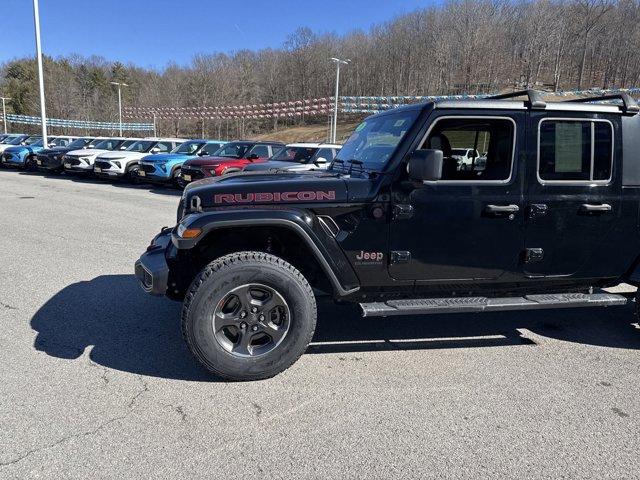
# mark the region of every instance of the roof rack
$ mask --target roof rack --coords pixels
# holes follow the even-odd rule
[[[531,108],[536,109],[542,109],[546,108],[546,102],[542,99],[542,95],[539,91],[531,89],[516,91],[513,92],[486,97],[486,99],[490,99],[494,100],[515,98],[523,96],[527,97]]]
[[[640,110],[640,108],[635,100],[628,93],[620,92],[622,93],[601,96],[593,97],[588,97],[568,100],[565,102],[580,103],[609,100],[621,100],[622,102],[621,108],[624,113],[638,113]]]

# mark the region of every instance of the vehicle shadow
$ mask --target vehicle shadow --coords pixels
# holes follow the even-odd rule
[[[104,367],[148,376],[195,381],[216,381],[192,357],[182,339],[179,325],[180,304],[163,298],[150,297],[140,289],[134,275],[106,275],[67,286],[46,302],[31,319],[31,326],[37,333],[33,347],[54,357],[65,359],[77,359],[90,347],[90,360]],[[636,321],[630,307],[612,307],[607,309],[524,312],[507,312],[496,314],[439,315],[417,317],[361,318],[356,305],[338,306],[326,297],[318,297],[319,313],[318,328],[307,354],[443,348],[493,347],[536,344],[530,339],[522,336],[520,330],[526,329],[543,336],[573,342],[619,348],[640,349],[640,331],[632,325]]]
[[[119,188],[141,190],[147,190],[151,193],[160,195],[181,197],[183,191],[169,186],[149,183],[132,183],[125,180],[113,179],[115,180],[97,178],[90,175],[79,173],[53,173],[34,170],[17,170],[22,175],[39,175],[52,180],[71,181],[75,183],[94,184],[99,184],[108,185]]]

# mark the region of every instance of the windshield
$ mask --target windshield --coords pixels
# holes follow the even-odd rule
[[[127,148],[127,151],[138,152],[146,152],[150,150],[157,142],[155,141],[148,141],[142,140],[134,143]]]
[[[347,164],[354,160],[360,163],[363,169],[381,171],[384,167],[400,142],[419,114],[419,110],[406,110],[399,112],[370,118],[359,124],[337,155],[332,165],[333,169],[337,161]]]
[[[122,141],[121,139],[104,139],[95,144],[94,148],[96,149],[107,150],[113,150],[119,146]]]
[[[42,144],[42,137],[30,137],[25,140],[24,139],[24,144],[27,145],[32,145],[37,146]]]
[[[14,145],[18,145],[27,137],[21,136],[16,136],[14,137],[9,137],[6,141],[5,143],[7,144]]]
[[[281,150],[275,155],[270,158],[270,160],[297,163],[308,163],[309,161],[317,150],[317,148],[313,147],[286,147]]]
[[[187,141],[174,149],[170,153],[174,154],[195,155],[200,148],[200,147],[206,143],[202,141]]]
[[[226,145],[218,151],[216,152],[216,156],[222,157],[237,158],[243,158],[244,155],[250,147],[250,144],[231,143]]]
[[[136,140],[125,140],[122,144],[117,147],[118,150],[126,150],[132,145],[138,141]]]
[[[83,148],[88,142],[92,141],[92,139],[84,138],[79,138],[74,141],[67,146],[70,150],[79,149]]]

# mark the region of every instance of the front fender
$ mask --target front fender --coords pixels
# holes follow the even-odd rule
[[[195,246],[213,230],[241,227],[270,226],[284,227],[292,230],[311,251],[336,290],[340,296],[350,295],[359,289],[359,279],[344,254],[333,237],[324,230],[313,213],[306,210],[293,208],[285,209],[258,208],[230,209],[191,214],[183,218],[181,222],[186,228],[199,228],[203,232],[195,239],[184,239],[179,237],[175,228],[172,234],[172,241],[175,247],[180,250],[188,250]]]

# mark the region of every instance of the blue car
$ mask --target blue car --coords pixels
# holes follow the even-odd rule
[[[0,160],[4,166],[10,166],[20,168],[29,168],[35,166],[35,154],[44,149],[42,137],[38,136],[31,136],[24,139],[19,145],[8,146],[0,156]],[[48,138],[49,147],[64,145],[68,140],[68,136],[60,137]]]
[[[138,174],[139,179],[155,183],[172,183],[179,188],[184,188],[185,183],[181,175],[181,168],[184,162],[196,156],[211,156],[227,142],[219,140],[190,140],[180,145],[169,153],[149,155],[141,159]]]
[[[31,136],[24,139],[18,144],[7,147],[0,156],[0,160],[4,166],[9,166],[21,168],[26,168],[32,159],[32,155],[38,151],[44,148],[43,145],[42,137],[36,136]]]

